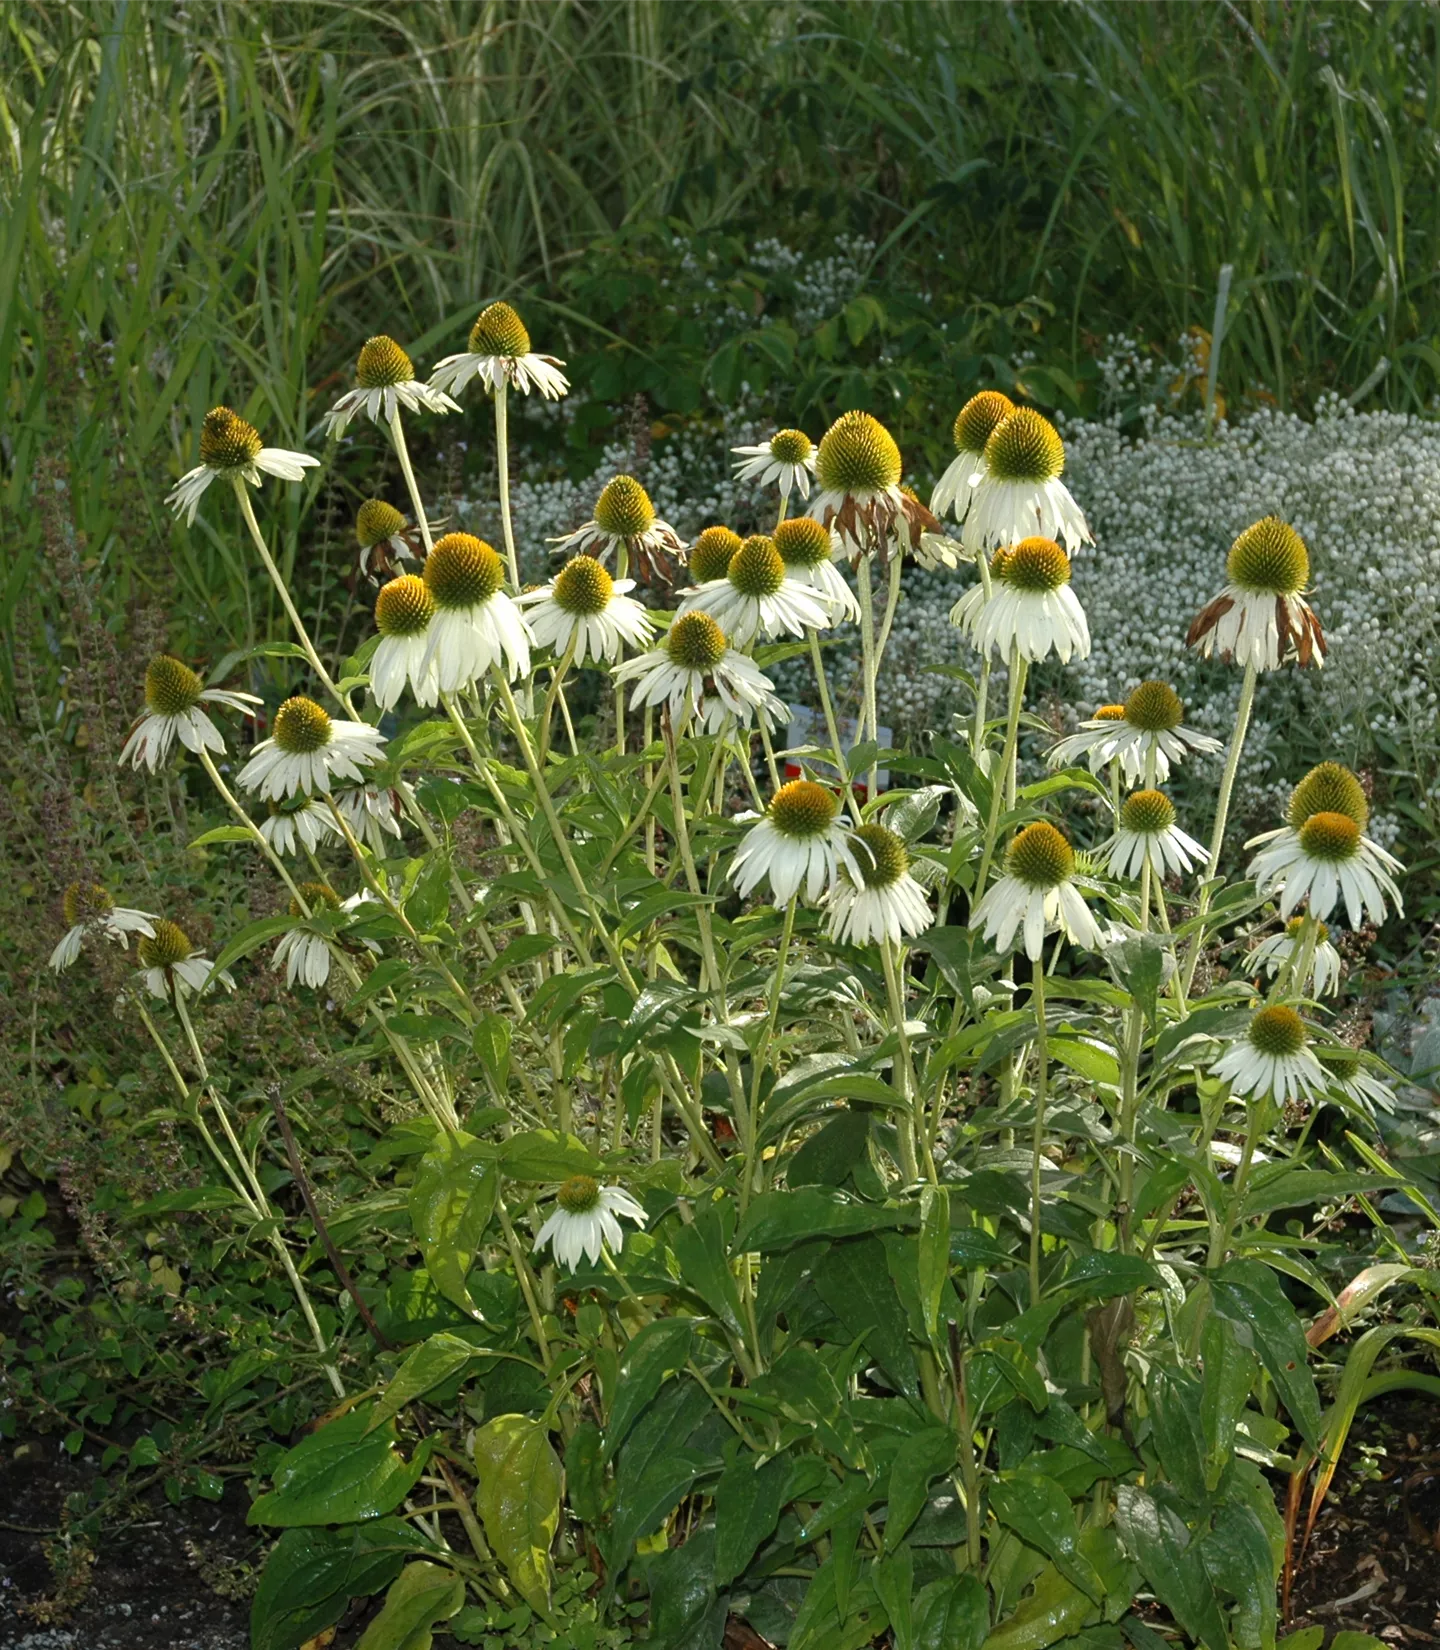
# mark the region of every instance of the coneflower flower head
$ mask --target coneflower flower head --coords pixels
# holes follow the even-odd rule
[[[224,752],[224,739],[203,707],[215,704],[253,715],[252,707],[261,703],[257,696],[231,690],[205,688],[199,676],[181,661],[169,655],[156,655],[147,665],[144,689],[146,712],[133,726],[118,759],[121,764],[130,759],[136,768],[144,764],[154,773],[168,756],[176,738],[187,749],[198,754],[203,751]]]
[[[116,906],[108,891],[100,885],[88,882],[73,882],[66,888],[62,903],[67,930],[50,955],[48,966],[57,973],[70,966],[78,957],[88,935],[95,931],[128,950],[130,934],[152,935],[155,918],[149,913]]]
[[[202,423],[199,442],[200,464],[184,475],[166,497],[173,510],[193,525],[201,497],[214,479],[241,481],[258,488],[263,473],[291,482],[303,480],[305,471],[320,462],[308,454],[264,446],[256,428],[228,407],[218,406],[206,414]]]
[[[1403,910],[1394,874],[1404,870],[1399,861],[1362,833],[1369,816],[1368,802],[1358,778],[1341,764],[1326,762],[1312,769],[1295,789],[1287,806],[1287,826],[1254,838],[1247,846],[1262,846],[1248,869],[1260,894],[1277,894],[1282,917],[1287,917],[1304,899],[1313,917],[1326,918],[1342,897],[1351,926],[1358,926],[1364,913],[1377,923],[1385,919],[1387,898]]]
[[[835,617],[859,618],[859,606],[857,598],[832,560],[834,540],[830,529],[812,516],[796,516],[781,521],[774,530],[773,541],[788,575],[799,583],[816,591],[829,605]]]
[[[732,557],[742,544],[740,536],[727,526],[715,525],[702,530],[688,554],[688,569],[695,584],[701,584],[727,576]]]
[[[845,862],[831,889],[826,931],[837,942],[858,945],[886,942],[894,946],[927,930],[935,921],[925,891],[910,874],[910,857],[903,838],[878,822],[869,820],[850,833],[849,844],[852,863]]]
[[[887,562],[892,534],[901,528],[907,544],[918,542],[921,532],[938,528],[938,522],[916,499],[904,497],[899,487],[902,465],[900,451],[889,431],[871,415],[857,410],[841,414],[822,438],[815,457],[819,491],[809,513],[840,537],[840,550],[854,559],[873,552]]]
[[[985,441],[982,466],[970,477],[971,498],[964,515],[964,544],[973,551],[1037,536],[1062,541],[1070,552],[1093,540],[1082,513],[1060,479],[1065,461],[1064,444],[1053,424],[1033,409],[1021,407],[1010,412],[993,426]]]
[[[326,434],[339,437],[353,418],[363,412],[372,422],[390,424],[402,407],[413,412],[423,410],[440,413],[459,410],[458,405],[439,389],[417,381],[410,356],[393,338],[382,334],[367,338],[359,353],[355,368],[356,387],[342,395],[325,416]]]
[[[758,636],[767,639],[783,634],[803,635],[806,630],[830,627],[829,601],[813,586],[790,577],[773,537],[754,535],[744,540],[730,560],[725,577],[697,587],[686,597],[682,611],[702,610],[712,612],[720,626],[739,644],[746,645]]]
[[[1351,770],[1338,763],[1325,761],[1312,768],[1294,788],[1287,807],[1287,821],[1292,828],[1299,830],[1312,815],[1322,813],[1346,815],[1363,831],[1369,820],[1369,804],[1362,784]]]
[[[499,300],[483,309],[470,330],[467,352],[443,358],[431,373],[431,386],[454,394],[477,376],[488,391],[497,391],[503,386],[511,386],[523,394],[538,389],[546,399],[558,399],[570,386],[559,368],[564,364],[553,357],[532,352],[530,334],[512,305]]]
[[[1187,635],[1187,643],[1208,657],[1212,654],[1261,670],[1276,670],[1293,657],[1300,665],[1323,665],[1327,645],[1320,622],[1302,595],[1309,576],[1309,555],[1303,540],[1291,525],[1271,515],[1245,529],[1235,540],[1227,556],[1227,582],[1220,595],[1198,614]]]
[[[978,651],[995,650],[1003,660],[1016,645],[1022,658],[1036,663],[1053,651],[1062,662],[1089,656],[1090,637],[1084,613],[1070,585],[1070,558],[1055,540],[1037,536],[1020,540],[992,565],[993,587],[990,601],[975,601],[969,591],[952,612],[952,620],[966,627]]]
[[[371,691],[376,703],[386,710],[394,706],[408,684],[421,705],[434,705],[439,690],[431,663],[427,659],[429,625],[437,610],[436,600],[424,578],[406,573],[382,586],[375,600],[375,621],[381,638],[370,664]]]
[[[1006,851],[1005,873],[986,893],[972,912],[971,927],[979,927],[1000,952],[1008,951],[1018,938],[1032,961],[1041,957],[1046,932],[1058,927],[1072,942],[1094,949],[1102,943],[1098,926],[1072,880],[1075,870],[1075,852],[1061,830],[1046,821],[1037,821],[1019,831]]]

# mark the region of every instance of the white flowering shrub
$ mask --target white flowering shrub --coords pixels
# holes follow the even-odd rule
[[[313,1350],[290,1353],[336,1400],[314,1431],[271,1455],[249,1521],[276,1534],[253,1604],[256,1650],[294,1650],[334,1627],[355,1595],[384,1594],[364,1650],[546,1630],[562,1643],[608,1643],[638,1613],[656,1650],[721,1650],[734,1623],[793,1650],[889,1643],[1020,1649],[1154,1633],[1131,1612],[1142,1592],[1208,1650],[1273,1646],[1282,1528],[1262,1462],[1334,1455],[1344,1434],[1322,1408],[1301,1314],[1319,1314],[1351,1263],[1308,1211],[1409,1184],[1372,1146],[1375,1116],[1405,1103],[1394,1071],[1327,1025],[1347,964],[1327,925],[1398,917],[1403,867],[1376,841],[1361,781],[1333,758],[1287,786],[1240,879],[1219,874],[1243,752],[1334,680],[1357,709],[1382,691],[1387,613],[1407,648],[1430,617],[1431,565],[1387,540],[1387,521],[1420,538],[1425,431],[1328,413],[1315,426],[1251,419],[1207,445],[1163,417],[1139,444],[1102,425],[1071,430],[1071,461],[1049,421],[992,393],[965,408],[935,515],[901,487],[902,453],[874,416],[845,412],[817,446],[800,431],[734,430],[743,489],[687,435],[656,448],[638,480],[618,449],[591,487],[509,478],[509,415],[518,397],[563,398],[566,375],[501,303],[424,379],[394,339],[368,339],[329,426],[368,428],[394,450],[406,491],[357,513],[361,573],[375,588],[375,635],[337,662],[294,605],[264,527],[276,488],[303,484],[314,456],[269,449],[246,418],[216,407],[172,502],[235,541],[291,623],[264,648],[289,678],[260,740],[242,731],[264,706],[161,655],[124,758],[150,771],[193,763],[224,813],[192,846],[248,856],[283,906],[200,951],[172,918],[76,885],[51,965],[76,968],[88,946],[132,947],[138,967],[120,1002],[164,1055],[167,1115],[192,1127],[217,1168],[196,1202],[272,1262],[296,1299]],[[248,990],[258,968],[331,1005],[337,1056],[370,1064],[389,1186],[349,1208],[313,1184],[337,1160],[287,1124],[280,1081],[261,1104],[231,1084],[204,1021],[211,993]],[[438,534],[405,427],[485,396],[494,412],[497,497],[445,505],[459,523]],[[342,1253],[385,1223],[405,1236],[382,1282],[357,1282]],[[575,728],[579,671],[613,716],[602,746]],[[817,706],[805,745],[785,748],[791,688]],[[1166,787],[1206,759],[1220,771],[1212,795]],[[1375,581],[1347,576],[1346,545],[1361,532]],[[1033,784],[1019,760],[1022,736],[1052,771]],[[929,735],[885,749],[885,718]]]

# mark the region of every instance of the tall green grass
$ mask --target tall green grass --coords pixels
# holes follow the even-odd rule
[[[880,248],[871,279],[1010,303],[1033,297],[1051,318],[1037,347],[1073,374],[1112,329],[1166,342],[1211,319],[1222,267],[1234,267],[1218,379],[1230,399],[1260,392],[1299,406],[1330,386],[1413,409],[1429,404],[1440,368],[1431,309],[1440,238],[1436,209],[1437,18],[1431,7],[1296,3],[998,5],[720,0],[439,0],[398,8],[303,0],[184,6],[128,0],[33,0],[0,20],[0,340],[6,553],[0,578],[0,620],[9,648],[22,596],[45,588],[46,544],[32,500],[38,463],[69,487],[74,525],[116,625],[132,599],[165,601],[189,637],[244,645],[270,622],[232,537],[174,530],[161,504],[209,404],[230,400],[278,444],[308,445],[360,337],[382,325],[425,358],[454,341],[484,298],[523,293],[551,335],[585,343],[591,323],[565,303],[565,274],[615,228],[644,222],[778,237],[821,252],[836,229],[865,231]],[[284,560],[307,559],[298,585],[315,605],[335,600],[342,555],[316,526],[314,489],[269,498]],[[51,643],[63,660],[63,615],[51,615]]]

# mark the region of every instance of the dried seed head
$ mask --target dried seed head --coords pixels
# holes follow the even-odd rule
[[[459,532],[446,534],[436,542],[425,564],[424,579],[439,608],[459,609],[477,606],[492,598],[501,588],[504,578],[504,564],[495,550],[487,543],[471,535]]]
[[[332,736],[331,719],[322,707],[308,697],[296,696],[284,702],[276,713],[273,729],[275,744],[289,754],[309,754],[323,748]]]
[[[480,315],[472,327],[469,337],[469,351],[474,354],[514,358],[529,354],[531,346],[530,336],[517,313],[508,303],[497,302],[488,306]]]
[[[728,572],[731,560],[742,544],[740,536],[727,526],[714,525],[702,531],[689,552],[688,565],[693,580],[698,584],[724,578]]]
[[[358,357],[356,375],[359,387],[366,390],[390,387],[414,380],[414,368],[409,356],[393,339],[385,335],[378,335],[367,339]]]
[[[787,782],[774,793],[768,811],[768,818],[777,831],[788,837],[807,838],[821,835],[834,823],[838,810],[838,803],[834,795],[822,785],[804,779]]]
[[[664,645],[672,662],[687,669],[709,673],[720,663],[728,647],[727,639],[719,624],[707,613],[697,610],[680,615],[671,625]]]
[[[597,615],[605,611],[613,597],[614,587],[610,574],[598,560],[584,555],[574,557],[561,570],[554,581],[553,594],[556,604],[569,614],[580,617]]]
[[[398,510],[387,502],[373,497],[363,502],[357,512],[355,524],[356,536],[361,548],[367,550],[399,533],[404,525],[404,518]]]
[[[147,708],[152,714],[163,716],[179,716],[200,704],[203,685],[198,675],[179,660],[167,655],[156,655],[147,666],[145,681],[145,700]]]
[[[996,425],[985,444],[984,457],[989,475],[999,481],[1042,483],[1059,477],[1063,470],[1065,457],[1063,443],[1053,424],[1032,409],[1018,408]]]
[[[646,489],[633,477],[624,474],[615,476],[602,490],[595,507],[595,523],[606,533],[622,539],[633,539],[650,530],[655,520],[655,510]]]
[[[417,635],[425,630],[436,609],[436,603],[424,579],[411,573],[400,576],[383,586],[376,597],[375,614],[377,628],[384,637],[399,637]]]
[[[201,463],[215,471],[230,471],[248,468],[261,450],[263,443],[255,428],[227,407],[219,406],[208,412],[202,423],[199,448]]]
[[[984,452],[989,437],[1000,423],[1016,410],[1013,402],[1001,392],[989,390],[976,394],[964,405],[954,421],[953,438],[957,452],[978,455]]]
[[[1309,557],[1304,542],[1295,530],[1277,517],[1269,516],[1245,529],[1234,541],[1227,558],[1227,575],[1231,583],[1248,592],[1281,595],[1295,595],[1303,589],[1309,577]]]
[[[1019,832],[1008,847],[1006,863],[1008,873],[1032,887],[1053,888],[1069,880],[1074,871],[1075,859],[1072,847],[1058,828],[1045,821],[1036,821]]]
[[[878,420],[865,412],[851,411],[841,415],[821,440],[817,455],[817,474],[821,487],[828,492],[856,494],[874,494],[898,484],[902,466],[900,452],[892,436]]]

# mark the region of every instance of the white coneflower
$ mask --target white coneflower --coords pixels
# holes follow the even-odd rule
[[[306,986],[317,988],[324,986],[328,980],[331,966],[331,951],[326,938],[307,926],[299,901],[292,898],[288,911],[297,924],[281,936],[274,950],[271,966],[275,972],[286,971],[286,987],[293,987],[298,980]],[[312,914],[324,909],[339,910],[341,901],[326,884],[311,881],[298,884],[298,891]]]
[[[813,589],[827,604],[836,618],[858,619],[860,615],[858,599],[834,561],[835,542],[833,533],[812,516],[800,516],[784,520],[775,527],[773,539],[789,577]]]
[[[1300,665],[1323,666],[1327,646],[1320,622],[1302,596],[1309,577],[1309,552],[1297,531],[1273,515],[1253,524],[1236,538],[1227,556],[1227,582],[1219,595],[1194,619],[1186,638],[1188,646],[1197,647],[1205,658],[1213,654],[1259,670],[1276,670],[1293,657]]]
[[[531,633],[517,605],[503,590],[504,563],[493,547],[467,533],[449,533],[436,542],[425,564],[424,581],[438,608],[429,622],[425,665],[434,669],[440,691],[449,694],[469,686],[493,666],[503,665],[508,681],[529,672]]]
[[[1083,513],[1061,480],[1065,459],[1064,444],[1052,423],[1030,408],[1018,408],[996,424],[985,442],[983,473],[971,476],[971,499],[964,518],[963,543],[976,551],[1038,537],[1061,541],[1069,552],[1094,542]]]
[[[505,301],[493,303],[481,312],[470,332],[467,351],[444,358],[434,367],[429,380],[433,388],[456,395],[476,377],[491,394],[503,385],[525,395],[537,390],[546,400],[557,400],[567,392],[570,385],[560,369],[565,363],[553,357],[532,352],[529,333],[515,310]]]
[[[391,848],[386,837],[400,840],[402,835],[399,817],[399,802],[395,792],[387,787],[366,785],[334,795],[335,804],[354,836],[366,844],[377,858],[384,859]]]
[[[991,649],[1007,660],[1014,644],[1023,658],[1036,663],[1053,651],[1062,663],[1086,658],[1090,651],[1090,638],[1085,615],[1070,585],[1070,559],[1053,539],[1033,536],[1011,546],[994,580],[991,599],[965,608],[970,593],[952,610],[951,621],[965,627],[981,654]]]
[[[969,587],[950,610],[949,622],[974,642],[976,625],[998,588],[1013,547],[1008,545],[996,550],[988,562],[990,578],[988,594],[984,579]]]
[[[651,499],[642,485],[634,477],[624,474],[613,477],[600,492],[592,519],[572,533],[549,541],[557,554],[589,555],[602,560],[615,555],[618,570],[627,572],[630,557],[644,580],[653,582],[658,574],[667,581],[673,570],[673,561],[683,555],[683,542],[672,526],[657,517]]]
[[[189,751],[225,751],[224,738],[201,706],[208,704],[221,705],[253,716],[252,707],[263,703],[258,696],[236,691],[204,688],[199,675],[172,656],[156,655],[147,666],[144,691],[147,710],[134,724],[118,758],[120,765],[128,759],[136,769],[143,765],[155,772],[165,762],[176,739]]]
[[[731,561],[743,542],[740,536],[727,526],[716,524],[704,529],[687,552],[685,562],[693,584],[698,586],[726,576]]]
[[[1072,880],[1075,868],[1074,850],[1063,834],[1049,822],[1037,821],[1021,830],[1011,843],[1006,855],[1006,874],[989,889],[971,914],[970,927],[980,927],[999,952],[1007,952],[1019,937],[1027,956],[1033,961],[1041,960],[1046,932],[1059,928],[1072,943],[1094,950],[1104,947],[1101,930]]]
[[[303,481],[305,469],[319,465],[319,460],[309,455],[288,450],[264,447],[256,429],[226,406],[213,408],[202,422],[200,441],[200,464],[184,475],[165,499],[177,515],[183,515],[188,525],[193,525],[201,497],[215,478],[232,481],[238,477],[258,489],[262,473],[291,482]]]
[[[1052,767],[1066,766],[1085,756],[1094,774],[1110,763],[1118,761],[1125,781],[1133,786],[1145,780],[1152,756],[1155,780],[1163,783],[1170,775],[1171,762],[1181,762],[1190,754],[1219,752],[1222,742],[1182,725],[1183,705],[1172,687],[1160,680],[1142,681],[1122,705],[1100,707],[1092,718],[1081,723],[1080,730],[1056,743],[1046,758]]]
[[[300,796],[281,802],[268,802],[268,816],[260,823],[259,830],[266,842],[277,854],[292,855],[302,850],[313,853],[329,838],[341,839],[343,834],[328,806],[312,796]]]
[[[1156,876],[1181,875],[1206,861],[1206,851],[1202,845],[1178,828],[1174,806],[1162,792],[1154,789],[1134,791],[1122,804],[1116,831],[1102,849],[1111,876],[1137,878],[1147,861]]]
[[[644,1226],[647,1220],[643,1209],[631,1195],[617,1186],[601,1186],[593,1177],[579,1173],[564,1181],[557,1190],[557,1207],[542,1226],[533,1246],[536,1253],[549,1245],[557,1262],[574,1271],[583,1255],[598,1265],[607,1246],[615,1254],[623,1247],[624,1235],[619,1216]]]
[[[1263,940],[1249,955],[1247,961],[1273,979],[1285,968],[1295,969],[1303,958],[1305,916],[1295,916],[1288,921],[1282,931]],[[1328,926],[1322,922],[1318,924],[1310,967],[1306,979],[1292,979],[1291,984],[1299,994],[1321,998],[1338,989],[1341,967],[1340,953],[1330,941]]]
[[[153,932],[139,941],[138,959],[144,973],[146,987],[152,996],[168,1002],[176,992],[183,997],[202,990],[210,976],[212,964],[206,956],[194,950],[187,935],[175,922],[156,917],[153,924]],[[235,982],[229,971],[220,971],[216,982],[229,991],[234,991]]]
[[[1244,1035],[1234,1040],[1210,1069],[1213,1075],[1228,1082],[1236,1093],[1259,1098],[1268,1095],[1281,1104],[1310,1097],[1325,1086],[1325,1073],[1309,1047],[1308,1030],[1297,1012],[1286,1005],[1263,1007],[1253,1016]]]
[[[360,573],[373,582],[395,575],[400,561],[419,561],[423,550],[423,539],[418,529],[394,506],[379,498],[370,498],[361,503],[355,518],[355,531],[359,554],[358,563]]]
[[[1013,402],[1000,391],[986,390],[975,395],[964,405],[954,421],[953,434],[956,456],[934,487],[929,508],[938,518],[952,512],[956,522],[963,523],[970,507],[974,487],[985,474],[985,446],[994,429],[1016,410]]]
[[[616,661],[627,645],[635,649],[648,645],[655,628],[643,605],[628,594],[636,586],[631,579],[614,579],[596,558],[581,555],[569,560],[550,584],[520,594],[516,604],[527,609],[526,617],[536,645],[553,649],[558,656],[574,646],[574,665]]]
[[[838,536],[837,553],[855,560],[866,554],[878,554],[882,562],[889,560],[892,538],[906,545],[918,542],[923,532],[938,530],[939,522],[914,496],[903,493],[899,485],[902,468],[900,451],[889,431],[870,414],[852,410],[840,416],[821,440],[816,457],[818,492],[808,512]]]
[[[1281,916],[1286,917],[1304,901],[1313,916],[1327,918],[1342,897],[1350,925],[1357,928],[1365,916],[1378,925],[1385,920],[1387,894],[1397,912],[1403,912],[1403,903],[1392,873],[1404,870],[1400,862],[1363,834],[1354,820],[1341,813],[1314,813],[1298,830],[1286,827],[1250,840],[1246,848],[1266,843],[1247,868],[1259,894],[1277,897]]]
[[[1311,916],[1326,919],[1342,897],[1351,927],[1358,927],[1366,914],[1377,924],[1385,920],[1387,894],[1399,913],[1404,907],[1393,875],[1405,867],[1362,832],[1370,810],[1357,777],[1338,763],[1321,763],[1304,778],[1292,794],[1285,826],[1251,839],[1246,848],[1263,845],[1247,870],[1261,896],[1277,896],[1281,917],[1288,917],[1304,900]]]
[[[440,390],[416,379],[411,359],[395,340],[383,334],[368,338],[360,351],[356,368],[356,388],[345,393],[323,417],[326,436],[340,437],[353,419],[363,413],[377,424],[390,425],[401,407],[413,412],[443,413],[461,410],[456,402]]]
[[[1333,1093],[1337,1093],[1367,1116],[1373,1117],[1375,1107],[1387,1113],[1395,1110],[1395,1096],[1391,1087],[1367,1069],[1358,1050],[1344,1046],[1316,1044],[1315,1050]]]
[[[736,481],[757,480],[763,487],[777,483],[782,500],[788,500],[793,490],[804,500],[809,497],[811,477],[816,467],[815,446],[803,432],[793,429],[784,429],[776,432],[768,441],[760,445],[735,447],[730,450],[741,460],[733,466]]]
[[[128,950],[130,933],[151,936],[155,914],[116,906],[105,888],[93,884],[73,883],[66,890],[63,901],[64,918],[69,927],[50,955],[48,966],[57,973],[72,965],[77,958],[88,935],[97,933]]]
[[[902,837],[877,822],[867,822],[850,833],[851,863],[842,862],[827,900],[826,935],[838,943],[860,945],[885,942],[896,945],[927,930],[935,921],[925,889],[909,874],[909,854]]]
[[[789,711],[773,692],[773,682],[745,655],[730,647],[724,631],[710,614],[696,611],[677,615],[660,647],[614,666],[613,675],[617,682],[635,682],[630,708],[667,704],[672,723],[678,725],[691,715],[698,721],[700,732],[718,732],[729,714],[739,726],[748,728],[757,717],[768,731],[787,722]]]
[[[363,781],[363,768],[383,760],[385,739],[367,723],[332,719],[323,708],[305,696],[294,696],[283,703],[275,714],[272,737],[257,745],[251,757],[237,777],[241,788],[258,792],[262,799],[277,801],[299,794],[330,793],[332,779]]]
[[[683,600],[680,612],[708,611],[735,642],[744,646],[757,639],[771,640],[784,635],[803,636],[807,631],[830,628],[831,607],[815,588],[789,576],[774,539],[761,534],[746,539],[731,559],[726,576],[693,589]]]
[[[406,573],[385,584],[377,594],[374,612],[380,638],[369,663],[370,696],[381,709],[392,709],[408,686],[421,706],[434,706],[440,692],[435,665],[429,649],[430,625],[438,606],[424,578]]]
[[[777,788],[764,816],[751,826],[735,854],[730,873],[742,897],[747,897],[768,877],[773,903],[785,906],[803,887],[807,900],[814,902],[835,883],[839,866],[845,867],[856,884],[863,880],[835,794],[813,781],[798,778]]]

